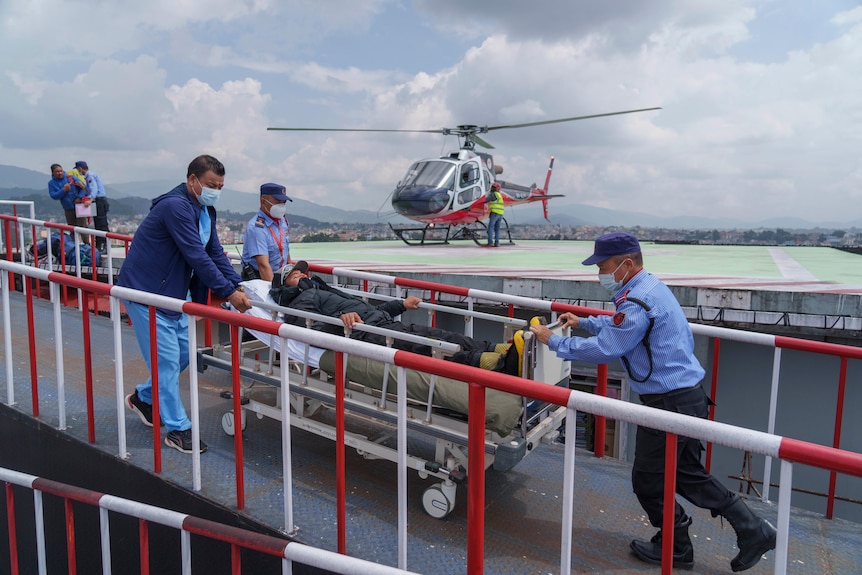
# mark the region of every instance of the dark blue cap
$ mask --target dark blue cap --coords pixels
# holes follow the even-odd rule
[[[88,169],[88,166],[86,162],[84,161],[78,161],[75,163],[75,167],[78,168]]]
[[[621,255],[625,255],[642,252],[637,238],[630,234],[622,232],[613,232],[601,236],[595,240],[594,253],[581,263],[586,266],[600,263],[611,257]]]
[[[280,201],[293,201],[285,193],[286,189],[285,187],[274,183],[266,183],[260,186],[260,195],[269,195]]]

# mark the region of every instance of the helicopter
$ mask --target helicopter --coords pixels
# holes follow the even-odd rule
[[[647,108],[525,123],[493,126],[465,125],[449,128],[423,130],[342,128],[266,128],[271,131],[391,132],[408,133],[435,133],[458,136],[461,148],[444,156],[420,160],[413,163],[390,195],[393,211],[420,224],[389,226],[395,235],[408,245],[448,244],[451,240],[471,239],[480,246],[487,245],[482,241],[487,235],[487,225],[483,222],[489,218],[489,204],[486,199],[492,184],[498,182],[505,207],[541,201],[544,218],[548,219],[548,200],[564,195],[548,193],[554,162],[552,155],[543,187],[518,185],[498,178],[503,172],[503,167],[494,163],[492,154],[475,150],[477,145],[487,149],[496,149],[480,135],[495,130],[520,128],[657,110],[662,108]],[[509,244],[513,244],[508,223],[503,217],[501,229]]]

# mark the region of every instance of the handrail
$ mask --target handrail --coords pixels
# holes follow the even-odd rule
[[[441,311],[453,315],[459,315],[467,318],[480,319],[512,326],[524,326],[524,320],[505,316],[501,316],[489,313],[472,311],[436,304],[423,302],[419,304],[419,308],[434,311]],[[403,298],[376,293],[365,292],[348,288],[339,288],[339,290],[350,295],[386,301],[398,300]]]
[[[117,298],[129,299],[150,305],[182,311],[194,316],[226,322],[238,327],[249,327],[287,339],[295,339],[341,352],[352,353],[394,364],[402,368],[418,369],[470,383],[471,388],[491,388],[530,397],[568,407],[567,429],[574,429],[574,412],[580,410],[699,439],[782,459],[782,473],[795,462],[862,477],[862,455],[798,440],[661,411],[623,402],[534,383],[513,377],[404,352],[375,346],[268,320],[249,318],[233,312],[122,288],[8,262],[0,262],[0,269]],[[779,547],[785,546],[789,519],[789,498],[783,493],[787,482],[782,482],[779,516]],[[833,344],[803,345],[800,340],[787,339],[780,344],[820,353],[826,350],[837,352],[857,349]],[[471,414],[480,416],[471,419],[470,435],[473,442],[479,432],[474,427],[484,420],[484,406],[477,401],[477,410],[470,409]],[[476,554],[482,551],[472,540],[468,557],[468,571],[477,573]],[[481,487],[481,480],[469,484],[471,502],[474,507],[483,500],[483,495],[473,490]],[[0,274],[3,282],[4,310],[8,310],[8,283],[5,274]],[[760,337],[741,337],[741,341],[769,345],[768,338]],[[728,340],[735,330],[719,329]],[[482,537],[470,527],[470,537]],[[780,567],[780,557],[776,557],[776,570]],[[567,459],[570,448],[567,441]]]
[[[191,572],[192,556],[189,538],[185,535],[190,533],[251,551],[283,558],[283,569],[289,569],[289,562],[294,562],[346,575],[418,575],[413,572],[314,548],[299,542],[286,540],[132,500],[102,493],[0,467],[0,481],[32,490],[37,501],[43,492],[68,500],[138,519],[142,524],[153,523],[181,531],[183,572]],[[44,506],[38,505],[34,511],[37,528],[38,554],[37,559],[43,573],[48,550],[45,545],[45,523]],[[110,566],[111,548],[111,537],[101,537],[102,557]],[[107,514],[101,513],[100,518],[101,530],[103,534],[111,532]],[[74,542],[76,526],[73,521],[66,524],[67,536]],[[12,573],[18,572],[17,549],[12,549]],[[9,516],[10,536],[14,535],[16,522],[14,513]],[[8,491],[7,502],[14,499],[13,492]],[[148,551],[145,546],[141,551],[142,556],[146,556]]]
[[[445,353],[455,353],[460,351],[460,345],[412,334],[397,331],[357,322],[352,329],[386,337],[423,345],[438,349]],[[340,327],[345,326],[340,319],[317,313],[300,310],[263,302],[253,301],[252,306],[284,314],[324,323]],[[345,327],[345,332],[350,331]]]

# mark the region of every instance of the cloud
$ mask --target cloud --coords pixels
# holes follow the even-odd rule
[[[844,0],[828,0],[805,8],[762,0],[581,3],[558,1],[537,5],[516,1],[394,0],[318,2],[273,0],[160,2],[131,5],[90,0],[13,0],[0,4],[0,125],[0,146],[5,162],[41,170],[51,162],[87,158],[108,182],[139,180],[149,171],[182,176],[189,160],[202,151],[216,154],[228,167],[228,186],[253,192],[264,180],[285,183],[293,196],[347,208],[376,209],[413,160],[446,153],[458,144],[438,131],[461,124],[502,125],[658,106],[661,111],[486,133],[509,180],[527,184],[543,179],[550,154],[558,157],[551,188],[575,202],[660,214],[835,218],[831,205],[858,196],[859,71],[862,67],[862,12]],[[268,126],[431,130],[432,134],[266,132]],[[85,34],[66,33],[63,23],[78,21],[86,13]],[[846,202],[841,216],[862,217],[862,208]]]

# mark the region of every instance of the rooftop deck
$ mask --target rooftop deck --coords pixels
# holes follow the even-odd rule
[[[728,246],[654,244],[645,241],[642,245],[645,268],[670,285],[732,289],[770,290],[815,293],[838,293],[862,295],[862,269],[860,256],[827,247]],[[543,279],[548,278],[597,282],[595,266],[582,267],[581,262],[592,253],[593,243],[578,241],[518,241],[513,245],[503,245],[496,249],[477,246],[473,242],[459,241],[448,245],[408,246],[398,241],[292,244],[291,257],[325,265],[394,273],[409,272],[445,273]]]
[[[486,473],[485,573],[559,573],[562,460],[562,444],[542,445],[508,473]],[[573,573],[654,574],[659,568],[641,563],[629,553],[628,544],[632,538],[648,538],[653,534],[630,488],[631,465],[578,450],[576,469],[576,494]],[[347,453],[347,551],[351,555],[391,565],[396,564],[396,480],[394,463],[364,459],[349,449]],[[330,551],[336,549],[334,450],[331,442],[297,430],[293,435],[296,539]],[[791,519],[788,573],[859,574],[862,570],[862,531],[857,523],[825,519],[817,513],[794,509]],[[443,520],[431,519],[418,502],[427,483],[410,473],[408,569],[427,574],[447,574],[465,571],[467,513],[463,486],[454,512]],[[279,422],[251,417],[243,438],[246,461],[246,508],[238,513],[273,529],[284,529],[280,432]],[[211,447],[202,457],[204,485],[201,495],[217,505],[235,508],[233,440],[221,430],[221,416],[231,405],[218,394],[230,386],[227,374],[209,370],[201,376],[201,436]],[[83,447],[87,440],[83,362],[73,360],[84,356],[78,310],[63,308],[66,365],[68,436]],[[89,447],[115,457],[117,449],[116,404],[112,345],[93,345],[96,427],[96,443]],[[691,530],[695,543],[695,574],[729,573],[729,560],[736,553],[734,532],[704,511],[686,505],[695,520]],[[56,373],[51,372],[53,343],[52,310],[47,300],[35,300],[42,423],[57,426]],[[14,371],[16,407],[23,413],[31,414],[29,377],[30,354],[22,332],[13,327],[13,357]],[[152,432],[131,415],[125,422],[130,464],[152,473]],[[147,376],[131,328],[123,326],[125,392]],[[164,448],[162,480],[190,488],[191,482],[191,456]],[[91,316],[92,342],[110,342],[113,336],[108,318]],[[10,304],[13,326],[27,325],[23,295],[13,292]],[[771,553],[748,573],[772,573],[775,554]],[[775,523],[775,506],[755,501],[752,506]],[[264,386],[251,391],[263,397],[273,392]],[[421,439],[413,437],[414,448],[424,449]],[[27,449],[20,445],[6,443],[5,449]],[[0,389],[5,390],[5,371],[0,376]],[[312,257],[298,249],[295,257]]]

